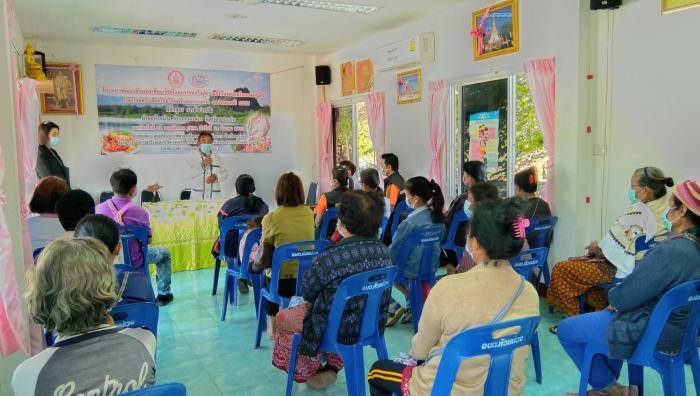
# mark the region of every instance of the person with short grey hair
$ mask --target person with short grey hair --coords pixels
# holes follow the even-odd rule
[[[25,361],[15,370],[12,381],[12,387],[16,396],[54,394],[92,394],[107,389],[108,394],[116,394],[146,387],[155,384],[155,362],[156,338],[150,331],[139,329],[127,329],[116,327],[108,312],[117,301],[111,254],[103,243],[93,238],[78,238],[74,239],[59,239],[49,244],[40,255],[35,269],[28,272],[26,298],[30,316],[34,322],[59,335],[55,344]]]

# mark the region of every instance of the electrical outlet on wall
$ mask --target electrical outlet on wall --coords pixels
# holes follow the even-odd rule
[[[607,149],[606,145],[594,145],[593,148],[593,155],[598,156],[605,156],[607,153]]]

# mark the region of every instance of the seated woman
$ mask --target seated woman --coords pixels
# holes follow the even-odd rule
[[[346,169],[346,171],[348,178],[348,189],[353,190],[355,189],[355,174],[357,170],[357,169],[356,165],[352,162],[348,160],[343,160],[337,165],[341,166]]]
[[[60,222],[56,213],[56,205],[59,199],[70,190],[67,183],[62,178],[55,176],[47,176],[40,180],[35,189],[29,205],[30,211],[36,215],[27,219],[32,250],[36,250],[45,246],[52,241],[61,237],[65,232]]]
[[[585,346],[591,343],[607,346],[607,354],[597,356],[592,363],[589,382],[594,390],[588,394],[607,395],[627,395],[631,390],[617,383],[623,359],[629,358],[634,352],[647,326],[651,313],[662,296],[676,285],[700,278],[700,184],[696,181],[686,181],[675,187],[661,219],[672,232],[671,238],[649,251],[641,260],[630,275],[608,293],[609,305],[607,310],[576,316],[564,320],[559,324],[558,335],[560,343],[577,366],[582,368]],[[688,310],[679,309],[672,313],[661,335],[657,348],[661,353],[677,354],[681,345],[688,319]]]
[[[89,237],[94,238],[103,243],[113,256],[112,262],[120,256],[122,247],[117,223],[109,217],[102,215],[86,215],[77,225],[75,231],[75,237]],[[116,272],[116,288],[115,292],[122,291],[117,304],[123,303],[156,302],[150,280],[143,271],[129,271],[128,274],[124,272]],[[116,263],[124,262],[120,260]]]
[[[371,395],[409,395],[417,396],[430,395],[440,361],[440,352],[452,337],[471,328],[492,323],[504,311],[503,322],[520,318],[539,315],[539,299],[534,287],[513,270],[508,259],[520,251],[525,239],[516,231],[521,221],[520,208],[517,201],[508,200],[502,202],[490,201],[479,204],[475,211],[467,241],[470,251],[478,265],[470,271],[445,277],[434,286],[425,303],[418,330],[412,341],[411,357],[424,363],[417,366],[409,366],[389,360],[381,360],[373,364],[368,376]],[[481,356],[463,361],[456,376],[452,393],[460,395],[482,395],[489,368],[489,356]],[[508,395],[523,395],[526,380],[525,364],[529,351],[529,347],[521,347],[513,354]]]
[[[338,228],[344,237],[340,243],[329,248],[319,255],[314,265],[303,277],[301,287],[305,304],[281,311],[277,315],[277,329],[273,357],[273,365],[288,372],[293,333],[301,333],[302,337],[296,363],[295,380],[299,382],[305,382],[314,389],[320,389],[328,386],[335,382],[337,373],[342,367],[342,361],[336,354],[326,354],[326,365],[322,365],[322,356],[319,349],[327,323],[330,310],[337,287],[347,277],[366,271],[391,266],[392,262],[386,246],[377,239],[376,231],[380,224],[384,209],[383,194],[354,191],[342,195],[340,202]],[[356,342],[359,333],[364,303],[359,299],[354,299],[347,305],[340,329],[341,341],[350,344]],[[383,332],[387,316],[386,312],[389,298],[388,292],[383,301],[380,331]]]
[[[333,167],[331,185],[332,191],[321,194],[317,205],[314,210],[315,218],[314,222],[316,228],[321,226],[324,214],[330,208],[334,208],[339,201],[342,194],[348,190],[348,182],[349,178],[346,169],[341,165]],[[333,229],[329,225],[328,236],[332,235]],[[327,236],[321,236],[321,238],[325,238]]]
[[[589,304],[599,309],[606,306],[604,293],[594,285],[609,283],[615,278],[623,278],[630,274],[634,268],[636,255],[635,240],[640,235],[657,235],[665,230],[661,215],[666,205],[666,186],[673,187],[673,180],[665,176],[659,168],[645,167],[635,171],[631,178],[631,187],[629,191],[629,198],[631,205],[623,215],[618,218],[599,244],[594,240],[586,249],[586,257],[573,258],[556,264],[552,270],[551,279],[547,295],[548,303],[568,316],[579,314],[579,296],[587,292]],[[549,330],[556,334],[556,325]]]
[[[473,213],[480,203],[488,201],[499,201],[500,199],[498,188],[494,184],[487,182],[480,182],[478,183],[472,184],[468,191],[468,196],[467,201],[464,205],[463,209],[470,219],[473,217]],[[455,273],[462,273],[467,271],[476,266],[476,263],[468,252],[469,247],[465,244],[465,252],[462,256],[458,265],[455,270]]]
[[[91,238],[59,239],[46,246],[39,258],[36,267],[28,272],[27,285],[27,303],[31,319],[48,330],[58,332],[58,337],[55,344],[25,361],[15,370],[12,380],[12,387],[16,396],[67,394],[116,394],[154,385],[156,369],[154,359],[156,348],[156,337],[149,330],[115,327],[109,311],[117,301],[115,290],[115,279],[112,263],[113,258],[103,243]]]
[[[551,212],[549,204],[545,201],[537,196],[538,181],[537,172],[535,167],[531,167],[516,173],[514,178],[515,188],[515,196],[519,198],[523,201],[523,211],[522,215],[526,218],[530,218],[540,216],[551,216]]]
[[[468,161],[463,164],[463,182],[466,187],[466,191],[454,199],[450,205],[446,215],[446,226],[448,230],[451,226],[452,220],[456,213],[464,208],[467,200],[469,189],[474,185],[478,183],[482,183],[486,181],[486,168],[482,161]],[[455,252],[451,250],[442,250],[440,257],[440,267],[445,267],[448,274],[454,273],[457,265],[457,257]],[[466,242],[465,240],[466,236],[468,223],[461,223],[458,228],[455,239],[455,243],[460,246],[464,246]],[[445,238],[443,242],[447,242]]]
[[[313,212],[304,203],[305,197],[301,179],[294,173],[291,172],[281,175],[276,185],[275,196],[278,208],[266,215],[262,221],[262,252],[259,259],[251,267],[251,273],[260,273],[262,269],[269,269],[272,265],[272,258],[275,248],[289,243],[314,240],[314,232]],[[294,296],[296,289],[298,263],[295,261],[289,261],[283,265],[279,276],[278,291],[280,295],[287,297]],[[268,316],[268,337],[274,340],[275,328],[275,317],[280,308],[277,304],[266,302],[265,309]],[[268,270],[268,281],[270,275]]]
[[[419,176],[407,180],[404,187],[406,204],[415,210],[400,224],[393,238],[389,249],[393,262],[398,265],[399,256],[405,240],[414,232],[437,226],[444,227],[444,217],[443,213],[444,199],[440,186],[432,180],[428,181],[425,177]],[[413,249],[407,259],[402,274],[398,274],[395,286],[408,299],[408,281],[416,278],[419,274],[421,257],[424,249],[420,246]],[[403,307],[396,310],[389,321],[388,325],[392,326],[407,313],[407,308]],[[439,267],[440,241],[435,242],[433,265],[435,272]],[[406,315],[404,322],[410,322],[410,315]]]
[[[368,168],[361,171],[360,176],[360,187],[362,191],[367,192],[378,192],[385,195],[380,186],[380,179],[379,172],[374,168]],[[390,202],[388,198],[384,197],[384,204],[383,217],[388,219],[391,214],[391,207]]]

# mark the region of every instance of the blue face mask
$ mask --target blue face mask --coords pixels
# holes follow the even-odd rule
[[[50,137],[50,142],[49,142],[52,147],[54,147],[58,146],[59,142],[59,137],[57,136],[52,136],[54,137]]]
[[[668,220],[667,216],[671,209],[676,209],[674,208],[668,208],[668,207],[662,212],[661,216],[661,220],[665,228],[670,231],[672,230],[673,221]]]
[[[208,144],[204,143],[199,145],[201,153],[207,154],[211,153],[212,149],[212,144]]]
[[[469,202],[467,201],[466,201],[463,207],[464,213],[466,214],[467,218],[471,219],[473,216],[473,214],[470,207],[471,206]]]
[[[638,198],[636,197],[636,193],[634,189],[630,189],[628,192],[628,198],[631,204],[636,204],[640,202]]]
[[[405,202],[407,206],[408,207],[412,209],[416,209],[415,208],[411,203],[408,198],[407,196],[405,199]]]

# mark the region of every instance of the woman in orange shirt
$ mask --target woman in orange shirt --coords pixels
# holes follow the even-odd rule
[[[317,205],[314,210],[315,216],[315,225],[317,228],[321,225],[324,214],[330,208],[334,208],[339,201],[342,194],[348,190],[348,177],[346,169],[341,165],[333,167],[331,174],[332,179],[331,184],[332,190],[321,195]],[[329,227],[329,237],[332,233],[335,227]]]

